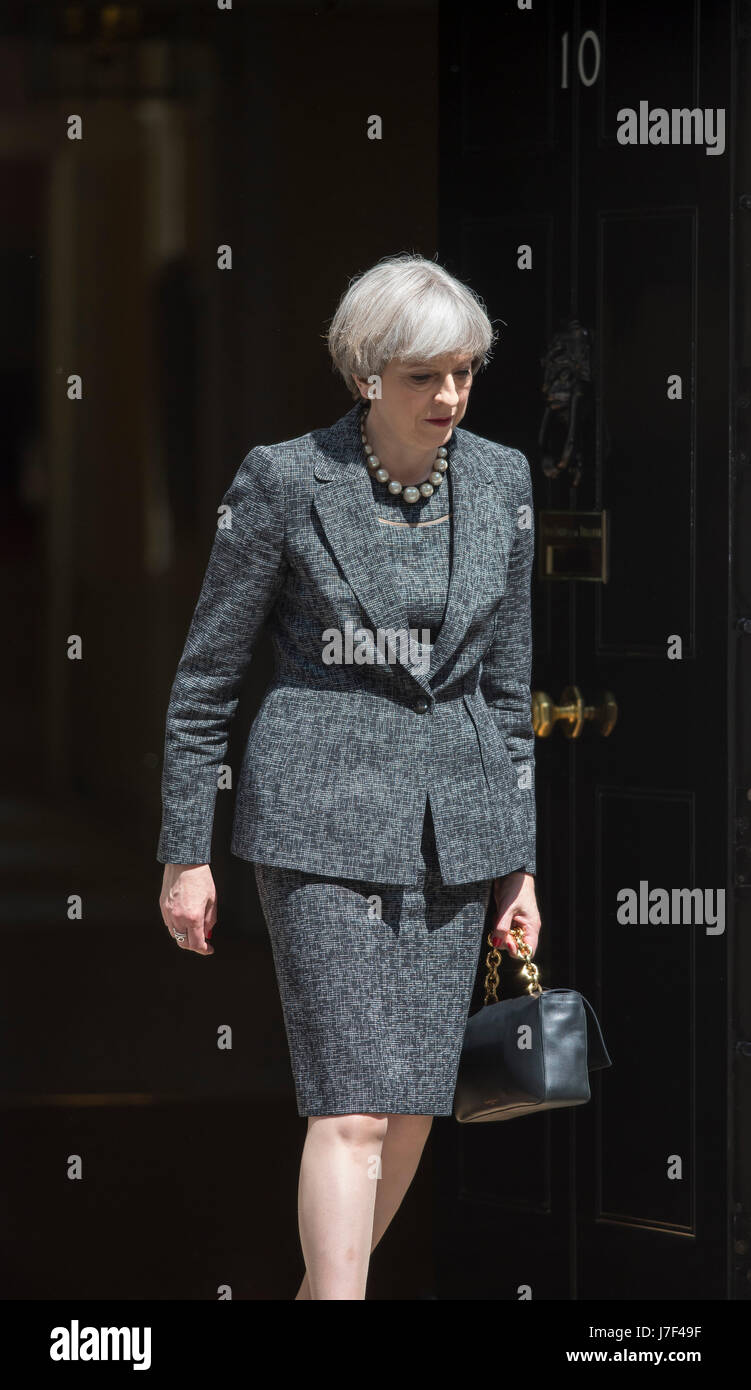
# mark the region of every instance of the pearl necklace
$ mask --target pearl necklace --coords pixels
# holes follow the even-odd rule
[[[369,408],[361,419],[361,436],[368,467],[372,476],[382,483],[388,483],[388,491],[393,495],[402,495],[403,500],[408,503],[415,503],[421,496],[429,498],[441,483],[448,468],[447,455],[447,447],[441,446],[437,451],[434,467],[427,480],[418,486],[404,486],[397,480],[391,479],[390,474],[374,453],[367,439],[364,424]]]

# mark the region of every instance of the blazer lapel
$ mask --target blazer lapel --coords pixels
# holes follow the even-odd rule
[[[384,565],[381,550],[371,541],[372,491],[360,435],[361,404],[357,404],[330,429],[313,432],[319,450],[314,469],[314,506],[338,562],[377,635],[377,628],[408,630],[409,623],[389,567]],[[449,472],[441,487],[447,488],[453,527],[452,563],[444,619],[432,648],[428,675],[410,662],[409,655],[397,642],[394,657],[425,692],[430,693],[439,668],[455,653],[470,622],[475,606],[473,597],[482,581],[480,566],[486,552],[483,540],[490,522],[492,474],[466,432],[457,429],[448,443]]]

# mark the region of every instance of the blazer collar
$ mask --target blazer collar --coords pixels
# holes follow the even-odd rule
[[[364,530],[363,519],[372,515],[372,491],[360,434],[360,421],[366,402],[360,401],[330,428],[312,432],[318,450],[314,468],[313,502],[331,549],[375,630],[409,628],[409,622],[378,545],[365,543],[369,519]],[[456,651],[470,623],[481,578],[480,566],[489,560],[484,538],[491,521],[494,495],[490,485],[495,479],[472,434],[456,427],[447,446],[449,471],[443,486],[447,488],[453,525],[452,565],[444,619],[432,648],[428,675],[410,664],[408,655],[397,648],[396,659],[425,692],[434,694],[432,684],[438,673]]]
[[[368,403],[361,399],[343,416],[330,427],[312,432],[319,454],[314,471],[315,477],[322,481],[333,481],[367,474],[361,438],[361,420]],[[490,483],[494,481],[493,474],[483,454],[475,442],[476,436],[458,426],[453,432],[447,447],[447,457],[452,474],[477,470],[484,481]]]

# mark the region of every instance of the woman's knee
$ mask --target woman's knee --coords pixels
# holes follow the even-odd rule
[[[422,1114],[400,1114],[391,1115],[389,1123],[389,1142],[397,1146],[401,1143],[410,1144],[426,1141],[433,1122],[433,1116]]]
[[[333,1138],[353,1146],[365,1145],[376,1142],[381,1142],[385,1139],[388,1128],[389,1116],[382,1113],[352,1113],[350,1114],[308,1117],[308,1131],[314,1126],[319,1126]]]

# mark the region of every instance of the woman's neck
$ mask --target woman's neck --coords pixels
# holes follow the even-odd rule
[[[364,429],[369,444],[382,465],[386,468],[391,478],[405,485],[418,485],[428,479],[435,466],[437,447],[429,452],[403,445],[387,428],[375,423],[371,411],[367,410],[364,414]]]

